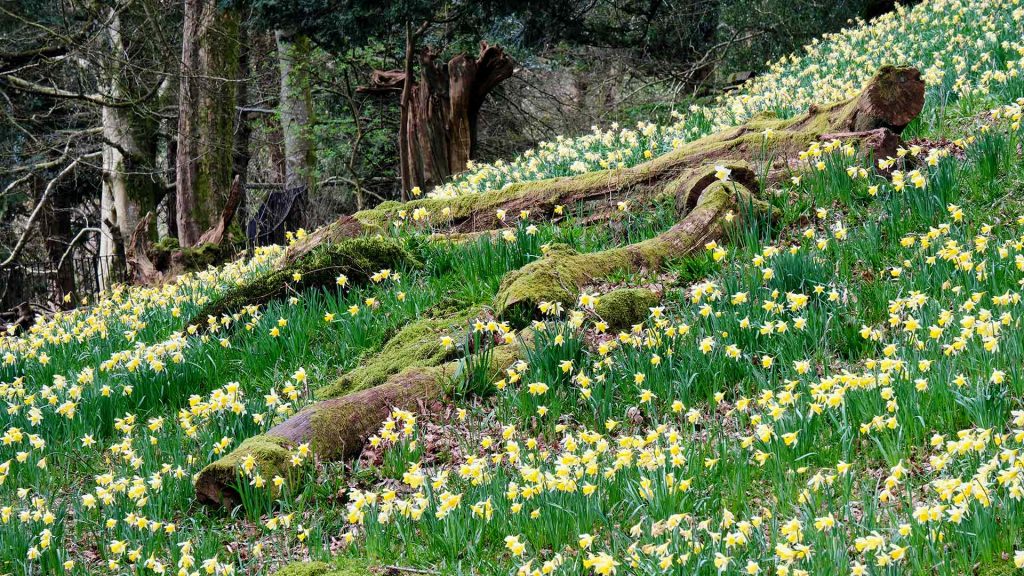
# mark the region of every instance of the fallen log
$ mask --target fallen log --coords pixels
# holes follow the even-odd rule
[[[763,115],[742,126],[700,139],[689,146],[695,147],[674,160],[678,166],[698,158],[706,163],[699,167],[690,166],[679,176],[665,184],[663,194],[675,195],[677,212],[683,219],[666,232],[644,242],[595,253],[581,254],[566,248],[552,249],[542,258],[506,275],[494,300],[496,313],[508,317],[513,308],[532,310],[542,301],[556,301],[568,306],[575,305],[581,289],[586,284],[614,273],[659,269],[667,259],[683,257],[700,249],[709,241],[721,239],[726,227],[725,214],[740,209],[771,210],[758,197],[759,189],[754,170],[744,162],[757,160],[751,155],[752,135],[756,135],[760,152],[768,148],[784,162],[816,140],[836,140],[857,141],[863,154],[880,158],[894,155],[899,142],[898,134],[923,109],[924,85],[917,69],[888,67],[882,68],[856,97],[822,107],[814,106],[805,114],[790,120],[779,121]],[[737,225],[741,219],[735,219],[727,225]],[[722,181],[723,174],[729,174],[727,183]],[[720,156],[725,150],[733,156]]]
[[[506,275],[493,304],[500,315],[522,306],[531,307],[544,300],[574,305],[582,286],[620,270],[658,269],[668,260],[701,250],[707,242],[722,238],[729,226],[741,225],[749,210],[767,210],[767,205],[758,199],[759,183],[756,174],[768,172],[763,165],[754,170],[747,162],[760,162],[768,149],[780,165],[824,136],[842,134],[843,139],[858,140],[864,153],[877,156],[887,153],[900,132],[922,109],[924,87],[917,69],[883,67],[857,96],[822,107],[813,106],[807,113],[785,121],[765,114],[743,125],[701,139],[638,166],[565,178],[511,185],[501,190],[447,200],[425,199],[402,204],[389,203],[342,218],[292,246],[283,256],[278,271],[308,260],[323,245],[388,228],[401,212],[422,208],[435,215],[448,211],[442,227],[453,233],[473,233],[501,227],[494,214],[499,208],[514,214],[521,210],[545,213],[555,205],[590,204],[596,209],[622,199],[650,198],[673,195],[681,220],[669,230],[644,242],[585,255],[557,246],[542,258]],[[291,448],[309,441],[318,457],[332,459],[354,456],[394,407],[409,409],[440,393],[460,366],[458,360],[432,365],[408,364],[399,372],[373,373],[385,383],[362,389],[347,383],[338,390],[356,390],[337,398],[320,400],[259,437],[248,439],[232,453],[206,467],[196,478],[197,493],[202,501],[217,504],[238,503],[238,496],[232,487],[239,477],[239,465],[250,454],[265,477],[285,471]],[[520,351],[507,345],[495,348],[490,367],[496,372],[508,367]],[[440,362],[443,357],[427,351],[427,362]],[[727,182],[719,174],[721,165],[731,171]],[[395,352],[412,345],[395,346]]]
[[[346,372],[329,384],[316,391],[316,398],[321,399],[335,398],[354,392],[374,387],[384,383],[392,376],[411,368],[436,367],[454,359],[457,350],[444,347],[440,342],[441,336],[465,334],[470,322],[481,315],[483,311],[479,306],[467,309],[418,319],[404,326],[388,340],[380,350],[355,368]]]
[[[770,113],[758,115],[742,125],[684,144],[677,149],[632,167],[596,171],[577,176],[510,184],[502,189],[448,199],[428,198],[403,203],[385,202],[375,208],[344,216],[289,248],[284,257],[288,262],[297,259],[321,242],[384,231],[400,218],[400,213],[412,214],[417,209],[425,209],[434,228],[461,233],[488,230],[503,226],[496,216],[498,209],[517,216],[521,210],[531,211],[536,218],[549,217],[555,205],[572,206],[581,204],[593,211],[612,210],[617,202],[626,199],[640,201],[660,194],[665,185],[691,170],[731,159],[743,159],[752,163],[774,161],[778,169],[786,168],[785,161],[827,135],[843,135],[843,139],[859,141],[863,153],[881,158],[894,154],[894,143],[907,124],[921,112],[924,100],[924,85],[919,72],[913,68],[886,66],[881,68],[859,93],[846,100],[810,108],[806,113],[782,120]],[[764,158],[766,150],[774,155],[770,158]],[[766,166],[757,167],[763,173]]]
[[[308,441],[319,459],[358,454],[367,438],[374,433],[394,408],[410,410],[415,409],[419,401],[440,396],[444,370],[436,368],[413,368],[392,377],[384,384],[338,398],[316,402],[271,429],[265,434],[247,439],[232,452],[206,466],[196,477],[195,486],[198,499],[203,503],[232,507],[241,503],[235,484],[242,480],[242,463],[249,456],[255,457],[255,470],[268,479],[278,475],[288,478],[292,449]]]
[[[419,262],[397,240],[381,237],[359,237],[336,242],[324,242],[287,265],[282,263],[265,272],[232,287],[214,300],[206,304],[191,318],[190,323],[203,326],[210,317],[216,318],[233,313],[250,305],[260,305],[290,293],[320,287],[334,286],[337,278],[343,273],[353,285],[366,282],[370,276],[382,269],[399,269],[419,266]]]
[[[241,463],[250,455],[255,459],[255,469],[267,479],[277,475],[287,477],[292,452],[299,444],[308,443],[316,457],[323,460],[337,460],[358,456],[368,438],[377,432],[394,408],[415,411],[428,400],[441,398],[463,366],[457,359],[438,365],[414,365],[388,377],[383,384],[349,393],[340,397],[321,400],[308,406],[262,435],[247,439],[232,452],[208,465],[196,476],[195,487],[198,499],[203,503],[231,507],[241,504],[241,500],[235,487],[241,479]],[[496,378],[519,359],[519,344],[507,344],[495,347],[490,357],[490,375]]]
[[[741,183],[716,181],[700,190],[687,192],[685,198],[695,198],[693,208],[681,221],[665,232],[651,239],[623,247],[592,253],[580,253],[568,248],[555,247],[544,256],[505,276],[494,301],[495,311],[502,316],[509,316],[514,308],[531,311],[542,302],[559,302],[567,306],[575,305],[582,287],[591,282],[608,276],[616,272],[659,269],[668,259],[682,257],[701,249],[707,242],[720,239],[726,228],[725,215],[744,203],[753,201],[754,193]]]

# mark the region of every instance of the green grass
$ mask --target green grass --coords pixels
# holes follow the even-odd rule
[[[599,162],[630,165],[670,147],[766,108],[794,114],[808,101],[857,82],[852,51],[865,50],[871,63],[886,49],[910,51],[905,59],[955,70],[929,86],[927,106],[907,136],[961,140],[953,155],[896,165],[908,184],[902,189],[874,173],[868,161],[829,145],[766,192],[777,216],[741,210],[744,225],[705,252],[670,262],[663,278],[651,270],[605,278],[607,286],[665,284],[661,306],[635,331],[601,335],[600,319],[587,307],[513,319],[533,336],[521,362],[495,382],[483,376],[494,331],[470,332],[460,346],[471,351],[440,414],[394,415],[399,437],[384,427],[378,455],[351,462],[301,461],[279,487],[242,484],[243,506],[225,511],[198,505],[191,479],[202,467],[315,399],[315,391],[371,357],[414,318],[477,307],[486,312],[504,276],[562,243],[584,254],[649,239],[672,225],[677,217],[668,205],[634,206],[595,226],[574,214],[553,223],[511,222],[495,234],[447,239],[401,226],[392,232],[423,265],[365,285],[309,290],[193,328],[185,320],[233,286],[269,270],[280,248],[158,288],[116,290],[94,305],[45,319],[29,332],[0,342],[0,574],[117,573],[269,573],[293,560],[323,560],[313,571],[345,573],[389,565],[453,574],[533,574],[636,573],[715,574],[725,572],[847,573],[862,563],[870,574],[1001,573],[1024,545],[1018,480],[1023,379],[1019,297],[1024,266],[1023,179],[1019,105],[981,113],[1024,94],[1017,69],[1021,18],[1005,2],[986,3],[982,15],[953,26],[950,19],[973,3],[932,1],[919,11],[832,39],[748,87],[749,102],[726,98],[718,109],[696,110],[675,127],[575,141],[563,158],[546,157],[529,172],[521,159],[478,180],[480,187],[572,171],[571,164],[590,151]],[[887,48],[873,44],[903,34],[919,42]],[[914,517],[924,507],[946,506],[932,520]],[[814,67],[833,60],[826,83],[810,91],[824,72]]]

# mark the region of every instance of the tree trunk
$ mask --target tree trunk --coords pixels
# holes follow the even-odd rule
[[[312,186],[315,163],[315,154],[311,131],[311,118],[312,101],[309,77],[309,60],[310,43],[307,37],[292,35],[278,29],[276,35],[280,72],[280,93],[279,110],[285,150],[285,189],[302,190],[296,197],[286,220],[286,229],[295,230],[305,226],[306,198]]]
[[[210,228],[229,194],[232,178],[234,141],[239,70],[239,53],[238,20],[234,14],[218,9],[214,0],[185,0],[179,97],[178,140],[176,164],[177,217],[179,242],[184,248],[195,245],[203,231]]]
[[[402,116],[399,134],[400,169],[403,181],[403,196],[415,186],[425,191],[445,182],[449,177],[465,170],[476,149],[477,123],[480,109],[487,95],[500,83],[511,76],[514,70],[513,63],[500,47],[482,42],[478,56],[474,59],[464,54],[457,55],[446,63],[438,62],[436,52],[425,48],[420,54],[420,75],[417,82],[410,84],[405,81],[411,76],[411,66],[407,65],[405,70],[375,71],[369,86],[358,88],[363,92],[380,93],[401,91]],[[411,62],[412,34],[407,33],[407,62]]]
[[[232,171],[234,175],[231,192],[233,196],[236,183],[242,192],[238,203],[237,214],[240,222],[246,222],[248,210],[246,190],[248,182],[248,174],[251,157],[250,147],[252,131],[252,120],[246,112],[238,113],[238,120],[234,138],[233,153],[233,166]],[[249,32],[245,27],[239,27],[239,39],[240,47],[238,68],[244,79],[237,84],[237,101],[240,109],[250,105],[250,96],[248,78],[256,77],[254,68],[259,64],[252,59],[252,48],[249,42]]]
[[[74,194],[67,186],[58,186],[52,201],[46,207],[41,219],[41,230],[48,259],[56,273],[55,282],[55,290],[52,301],[63,309],[70,309],[77,305],[73,297],[65,301],[65,297],[75,296],[76,286],[73,258],[64,258],[64,254],[69,248],[72,240],[71,215],[74,204]]]
[[[403,202],[409,200],[409,191],[415,186],[409,161],[410,155],[410,144],[409,123],[412,88],[412,83],[404,82],[401,89],[400,104],[400,119],[398,139],[398,145],[400,164],[401,198]],[[403,65],[403,78],[411,78],[413,74],[414,39],[410,21],[406,20],[405,25],[405,45]]]
[[[142,215],[155,208],[155,201],[159,197],[156,155],[157,122],[144,116],[137,107],[121,107],[103,106],[101,113],[101,124],[104,140],[102,151],[101,200],[101,235],[99,243],[100,267],[100,289],[106,288],[111,274],[117,279],[124,279],[125,263],[119,255],[123,255],[125,246],[118,245],[119,239],[128,238],[134,231]],[[132,79],[128,76],[131,72],[123,69],[119,59],[115,59],[105,72],[112,101],[132,97]],[[123,54],[126,48],[120,32],[120,17],[113,13],[108,27],[109,47],[115,54]]]

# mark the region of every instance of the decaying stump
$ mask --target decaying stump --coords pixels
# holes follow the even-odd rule
[[[465,170],[476,149],[478,116],[485,98],[494,88],[513,74],[514,64],[501,47],[481,42],[479,54],[475,58],[463,53],[446,62],[439,62],[437,52],[426,48],[420,53],[420,77],[413,82],[408,82],[406,70],[375,71],[368,86],[358,88],[359,92],[380,94],[401,93],[402,121],[399,137],[399,147],[403,186],[407,192],[412,186],[428,189],[441,184],[451,176]]]
[[[154,216],[153,212],[148,212],[138,223],[130,238],[130,241],[126,249],[126,260],[128,265],[129,277],[132,283],[142,285],[149,285],[157,283],[163,279],[163,273],[155,267],[148,253],[148,244],[147,240],[150,227]]]
[[[210,228],[201,234],[195,246],[181,247],[176,242],[170,245],[159,243],[155,246],[149,243],[149,234],[155,214],[150,212],[138,223],[131,236],[125,255],[131,283],[142,285],[152,285],[173,279],[185,272],[221,263],[230,253],[225,244],[228,230],[243,196],[243,190],[238,175],[233,181],[227,201],[220,215]]]

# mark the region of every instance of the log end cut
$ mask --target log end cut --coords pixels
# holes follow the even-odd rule
[[[920,72],[914,67],[883,66],[868,83],[857,98],[850,104],[845,128],[851,131],[862,132],[883,128],[887,128],[898,134],[923,110],[925,94],[925,85]]]
[[[271,478],[278,475],[285,476],[290,462],[292,443],[284,438],[267,434],[250,437],[230,453],[206,466],[196,477],[195,487],[198,500],[203,503],[222,506],[230,508],[241,504],[241,499],[235,487],[242,476],[242,463],[249,454],[255,458],[255,469],[265,478]]]

